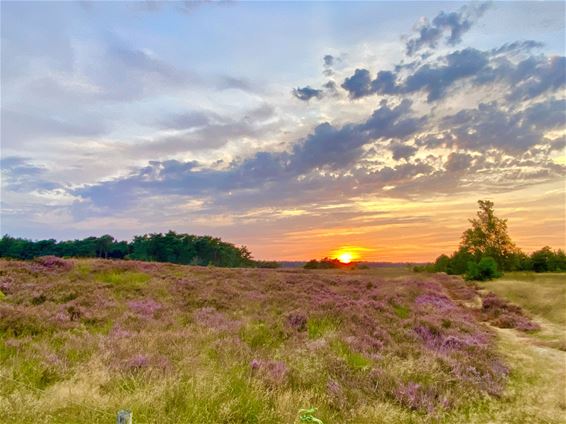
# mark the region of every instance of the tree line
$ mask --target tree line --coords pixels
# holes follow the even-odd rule
[[[439,256],[434,263],[422,266],[413,267],[415,271],[441,272],[456,275],[462,275],[471,280],[487,280],[498,276],[505,271],[566,272],[566,254],[562,249],[554,250],[547,246],[533,252],[529,255],[525,253],[512,242],[507,230],[507,220],[495,216],[493,202],[480,200],[476,218],[470,219],[471,227],[463,233],[459,248],[449,256],[445,254]]]
[[[319,260],[313,259],[308,261],[303,267],[305,269],[362,269],[369,269],[369,266],[365,264],[360,264],[356,262],[343,263],[339,259],[326,257]]]
[[[112,235],[104,235],[100,237],[89,237],[80,240],[58,241],[52,239],[35,241],[4,235],[0,241],[0,257],[19,259],[30,259],[41,256],[52,255],[62,257],[89,257],[123,259],[164,262],[205,266],[210,265],[221,267],[262,267],[265,263],[261,261],[254,261],[250,252],[245,246],[238,247],[231,243],[225,242],[219,238],[186,234],[180,234],[170,231],[165,234],[155,233],[135,236],[131,242],[116,240]],[[273,266],[270,262],[265,264]]]

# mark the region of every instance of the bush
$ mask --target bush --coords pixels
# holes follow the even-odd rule
[[[356,264],[353,262],[346,264],[341,262],[337,259],[331,259],[326,257],[318,261],[314,259],[309,261],[304,265],[304,269],[336,269],[345,268],[352,269]]]
[[[482,257],[478,264],[472,261],[469,261],[467,271],[465,275],[465,280],[485,281],[493,279],[498,277],[501,275],[498,270],[497,263],[493,258],[489,257]]]
[[[450,264],[450,259],[447,255],[443,254],[437,258],[434,264],[434,271],[437,272],[447,272],[449,264]]]
[[[255,267],[260,268],[273,269],[280,268],[281,266],[279,262],[275,261],[263,261],[259,260],[261,261],[254,261],[254,263]]]

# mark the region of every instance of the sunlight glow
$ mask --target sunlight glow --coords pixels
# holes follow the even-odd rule
[[[352,254],[348,252],[343,252],[345,253],[341,253],[338,257],[338,260],[343,263],[347,264],[351,262],[353,258]]]

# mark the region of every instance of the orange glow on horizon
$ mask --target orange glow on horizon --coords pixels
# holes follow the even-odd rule
[[[360,252],[367,249],[361,247],[348,245],[344,245],[339,248],[333,251],[328,257],[334,258],[344,264],[349,264],[353,262],[359,261],[361,257]]]

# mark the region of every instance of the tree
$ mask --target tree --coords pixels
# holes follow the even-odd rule
[[[443,254],[436,259],[434,266],[434,271],[437,272],[447,272],[449,264],[450,264],[450,259],[447,255]]]
[[[479,210],[476,218],[469,220],[473,227],[464,232],[462,236],[461,248],[474,256],[477,263],[483,257],[490,257],[494,259],[500,269],[507,269],[509,264],[513,257],[518,251],[507,232],[507,220],[496,217],[494,211],[494,206],[493,202],[485,200],[478,200]]]
[[[108,258],[108,254],[115,240],[114,239],[111,235],[104,235],[97,239],[96,244],[97,256],[103,258]]]
[[[237,247],[233,244],[225,242],[218,238],[185,234],[178,234],[172,230],[165,234],[160,233],[135,236],[131,243],[116,240],[110,235],[105,235],[101,237],[89,237],[82,240],[56,241],[52,239],[48,240],[33,241],[19,238],[14,238],[6,235],[0,239],[0,257],[7,257],[21,259],[29,259],[39,256],[49,255],[75,257],[99,257],[103,258],[128,259],[202,265],[211,265],[223,267],[251,267],[256,265],[251,253],[246,246]]]

